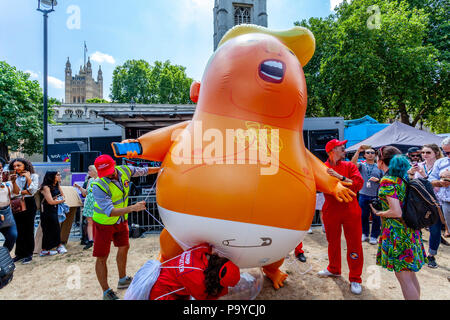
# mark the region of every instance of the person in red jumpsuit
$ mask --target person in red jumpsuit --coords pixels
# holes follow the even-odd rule
[[[333,196],[325,194],[325,202],[322,209],[323,213],[323,221],[325,226],[328,245],[328,252],[329,264],[327,268],[318,273],[319,276],[341,276],[341,233],[343,228],[347,246],[347,260],[349,268],[349,279],[351,287],[351,292],[355,294],[361,294],[362,289],[361,284],[361,276],[363,268],[363,252],[361,240],[362,233],[361,216],[361,209],[356,198],[352,201],[347,203],[337,201]],[[348,140],[342,141],[334,139],[327,143],[325,148],[329,158],[325,163],[328,168],[328,173],[344,182],[351,182],[349,188],[356,193],[362,188],[364,182],[356,165],[349,161],[344,161],[345,157],[345,145]]]
[[[233,287],[240,281],[240,270],[234,263],[227,259],[212,253],[212,248],[209,244],[205,243],[194,247],[184,252],[180,255],[172,259],[165,261],[161,266],[159,277],[151,289],[149,297],[150,300],[188,300],[191,296],[197,300],[215,300],[228,293],[228,287]]]

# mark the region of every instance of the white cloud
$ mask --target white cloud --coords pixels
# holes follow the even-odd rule
[[[48,84],[53,87],[57,89],[63,89],[64,87],[64,82],[54,77],[50,76],[48,76]]]
[[[332,12],[335,8],[337,6],[344,1],[342,0],[330,0],[330,9]]]
[[[97,51],[90,56],[90,58],[91,60],[97,62],[97,63],[101,63],[105,62],[111,64],[115,64],[116,61],[115,60],[113,56]]]
[[[38,78],[38,74],[37,73],[30,70],[27,70],[23,72],[30,74],[30,77],[36,79]]]

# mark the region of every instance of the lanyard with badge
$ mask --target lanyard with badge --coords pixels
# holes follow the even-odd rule
[[[377,164],[371,164],[373,165],[365,164],[367,165],[367,168],[366,172],[367,170],[368,181],[366,182],[366,186],[367,188],[371,188],[371,181],[368,180],[372,177],[371,175],[376,165]],[[371,170],[369,172],[369,168],[370,166]]]

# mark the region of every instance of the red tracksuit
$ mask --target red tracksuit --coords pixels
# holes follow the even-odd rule
[[[203,271],[208,267],[208,261],[206,257],[206,253],[211,253],[211,247],[207,244],[201,244],[184,252],[179,256],[162,264],[160,274],[150,293],[150,300],[188,300],[191,296],[198,300],[214,300],[228,293],[228,288],[224,288],[218,296],[211,296],[205,293],[205,277]]]
[[[341,274],[341,231],[343,227],[347,246],[347,260],[349,268],[349,278],[350,282],[355,282],[362,283],[361,276],[363,268],[363,253],[361,240],[362,234],[361,213],[361,209],[356,198],[352,201],[348,203],[337,201],[334,196],[325,194],[325,202],[322,209],[323,213],[323,221],[325,226],[328,245],[328,256],[329,260],[328,271],[335,274]],[[353,184],[349,188],[356,193],[363,187],[363,180],[356,165],[351,162],[345,161],[338,161],[336,166],[331,166],[328,159],[325,163],[326,166],[333,169],[338,173],[352,180]]]
[[[302,250],[303,246],[302,242],[300,242],[300,244],[296,247],[294,252],[295,256],[299,255],[300,253],[304,253],[303,248]]]

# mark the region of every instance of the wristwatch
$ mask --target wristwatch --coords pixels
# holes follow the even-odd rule
[[[347,179],[345,178],[347,177],[343,176],[342,177],[340,180],[343,181]]]

